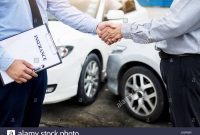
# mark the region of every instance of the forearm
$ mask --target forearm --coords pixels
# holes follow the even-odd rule
[[[9,67],[14,61],[14,59],[8,54],[3,50],[4,49],[0,47],[0,70],[5,71],[9,68]]]
[[[136,42],[143,43],[147,43],[156,42],[172,38],[174,38],[192,31],[198,28],[199,28],[200,16],[200,8],[196,5],[200,4],[200,1],[196,0],[183,0],[185,1],[178,2],[174,4],[166,15],[160,18],[151,20],[146,23],[141,24],[137,23],[131,24],[124,24],[122,28],[122,31],[124,38],[128,38],[132,39]]]
[[[88,15],[84,13],[83,13],[77,9],[73,7],[69,7],[71,8],[68,10],[70,10],[68,14],[69,14],[68,16],[66,15],[66,17],[62,16],[64,17],[60,20],[64,23],[72,27],[73,27],[73,28],[85,33],[91,33],[96,34],[96,29],[99,23],[95,19]],[[66,13],[67,14],[68,11],[65,11]]]
[[[132,23],[134,24],[123,24],[122,26],[122,30],[121,28],[123,38],[130,39],[131,39],[135,42],[139,43],[144,44],[155,42],[156,42],[159,40],[156,38],[153,39],[149,31],[149,25],[151,25],[147,23],[147,24],[140,25],[138,24]]]
[[[74,7],[69,4],[68,0],[49,0],[48,3],[48,10],[54,15],[61,21],[66,24],[76,29],[86,33],[96,33],[96,28],[98,24],[98,23],[95,19],[88,15],[83,13]]]

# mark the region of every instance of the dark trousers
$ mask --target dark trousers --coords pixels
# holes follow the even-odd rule
[[[168,93],[170,109],[170,113],[173,125],[173,126],[178,127],[199,127],[200,125],[200,56],[198,55],[195,55],[191,56],[183,56],[171,58],[162,59],[161,62],[161,72],[163,79],[166,84]]]
[[[39,125],[40,120],[41,116],[41,110],[47,85],[47,71],[43,71],[37,74],[40,75],[36,78],[34,78],[25,84],[22,84],[12,83],[8,85],[4,86],[0,85],[0,127],[38,127]]]

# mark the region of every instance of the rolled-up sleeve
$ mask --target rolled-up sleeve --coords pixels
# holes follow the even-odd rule
[[[57,19],[66,24],[76,29],[86,33],[92,33],[96,34],[96,29],[99,22],[98,23],[95,19],[88,15],[83,13],[74,7],[70,5],[70,4],[68,0],[48,0],[47,7],[48,11],[57,17]]]
[[[141,43],[145,43],[143,44],[161,41],[172,38],[174,38],[187,33],[196,28],[196,29],[200,27],[199,23],[200,21],[200,7],[199,9],[200,1],[198,0],[175,0],[175,1],[169,11],[166,15],[160,18],[147,21],[147,23],[143,23],[123,24],[122,29],[122,33],[124,38],[132,39],[136,42]]]
[[[9,68],[9,67],[14,61],[14,60],[0,45],[0,70],[5,71]]]

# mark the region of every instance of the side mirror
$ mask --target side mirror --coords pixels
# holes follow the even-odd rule
[[[123,11],[119,10],[109,10],[106,16],[107,19],[110,20],[120,20],[124,19],[124,15],[125,15]]]

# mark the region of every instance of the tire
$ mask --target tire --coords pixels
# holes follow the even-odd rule
[[[123,75],[120,85],[120,93],[123,101],[127,110],[133,117],[146,122],[151,123],[157,121],[162,115],[165,110],[166,104],[166,99],[165,90],[157,77],[152,71],[142,66],[135,66],[126,71]]]
[[[101,74],[102,68],[101,63],[97,55],[92,53],[93,54],[89,54],[85,61],[84,65],[83,65],[79,81],[78,87],[77,100],[80,104],[85,105],[89,105],[93,103],[96,99],[98,95],[100,89],[101,79]]]

